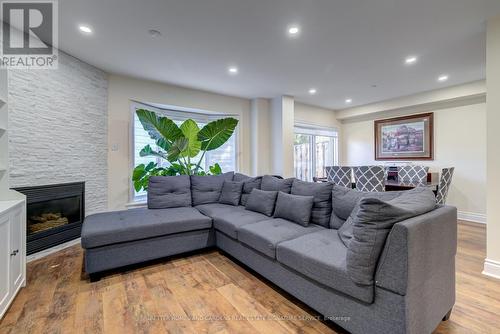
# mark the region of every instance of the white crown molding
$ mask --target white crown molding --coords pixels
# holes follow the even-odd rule
[[[487,218],[486,214],[477,213],[460,211],[458,213],[458,219],[470,222],[485,224],[487,223]]]
[[[484,265],[484,269],[482,273],[483,274],[490,277],[497,279],[500,279],[500,262],[488,259],[485,259]]]

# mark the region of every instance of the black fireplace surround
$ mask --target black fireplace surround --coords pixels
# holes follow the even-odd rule
[[[85,207],[84,202],[85,182],[70,183],[28,187],[13,188],[13,189],[26,195],[27,199],[27,255],[32,254],[80,237],[83,220],[85,216]]]

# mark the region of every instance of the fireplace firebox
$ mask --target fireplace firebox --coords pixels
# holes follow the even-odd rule
[[[40,186],[15,188],[13,189],[26,195],[27,199],[27,215],[26,219],[27,225],[27,255],[32,254],[80,237],[83,220],[85,215],[84,211],[85,207],[84,203],[85,183],[82,182],[59,184]]]

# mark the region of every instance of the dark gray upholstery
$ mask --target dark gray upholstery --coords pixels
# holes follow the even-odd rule
[[[303,235],[321,230],[322,227],[314,225],[306,227],[293,223],[284,219],[276,218],[278,219],[271,219],[252,224],[245,225],[238,229],[238,240],[250,247],[270,257],[275,258],[276,254],[276,246],[281,242],[296,238]]]
[[[248,199],[245,207],[248,210],[261,213],[267,216],[272,216],[273,214],[278,193],[277,191],[266,191],[257,189],[253,189]]]
[[[235,239],[237,239],[240,228],[249,224],[257,223],[265,220],[269,220],[270,218],[263,214],[251,211],[245,210],[234,210],[229,212],[220,213],[214,216],[213,215],[214,227],[218,230]]]
[[[290,193],[292,185],[294,178],[282,179],[269,175],[266,175],[262,177],[261,188],[261,190],[272,191],[281,191],[285,193]]]
[[[213,218],[219,215],[229,211],[230,212],[237,210],[241,211],[245,209],[243,206],[240,206],[236,207],[232,205],[225,204],[219,203],[210,203],[208,204],[204,204],[196,206],[195,208],[203,214],[211,218]]]
[[[422,187],[404,192],[399,196],[392,200],[386,201],[374,198],[365,198],[360,201],[359,208],[355,217],[353,217],[353,237],[350,242],[347,252],[347,271],[349,276],[354,282],[364,285],[372,285],[373,283],[375,270],[387,236],[395,223],[407,219],[424,214],[436,208],[435,197],[431,189]]]
[[[310,221],[312,209],[314,201],[314,196],[304,196],[287,194],[282,192],[279,192],[277,197],[274,215],[275,218],[283,218],[303,226],[308,226]]]
[[[262,177],[250,177],[246,175],[239,173],[235,173],[233,180],[238,182],[242,182],[244,183],[243,188],[242,195],[240,203],[241,205],[245,206],[247,201],[250,194],[253,189],[260,189],[261,187]]]
[[[148,208],[153,209],[161,209],[179,207],[190,207],[192,202],[191,195],[191,188],[190,177],[187,175],[180,175],[178,176],[153,176],[149,178],[147,197]]]
[[[214,203],[218,203],[222,187],[225,180],[232,181],[234,173],[233,172],[229,172],[220,175],[212,176],[199,176],[191,175],[191,183],[192,205],[194,206],[203,204]]]
[[[238,182],[230,181],[225,180],[222,187],[221,193],[219,199],[219,203],[232,205],[234,206],[238,206],[240,202],[242,192],[243,184],[242,182]]]
[[[82,229],[82,235],[81,242],[83,248],[91,248],[118,243],[190,231],[204,229],[210,229],[212,226],[212,220],[202,214],[194,208],[181,207],[183,208],[175,208],[151,210],[144,208],[94,214],[86,217]]]
[[[325,229],[320,231],[312,233],[278,244],[276,251],[276,259],[281,263],[293,269],[307,277],[336,290],[368,303],[373,302],[373,297],[374,287],[357,285],[348,277],[346,267],[346,257],[347,249],[340,240],[335,230],[329,229]]]
[[[291,190],[291,194],[295,195],[310,196],[314,196],[314,202],[311,214],[311,223],[321,225],[325,227],[329,227],[329,225],[332,209],[332,184],[328,182],[322,183],[307,182],[296,179],[293,182]]]

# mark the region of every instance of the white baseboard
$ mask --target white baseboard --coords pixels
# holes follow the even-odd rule
[[[485,259],[484,265],[484,269],[482,273],[487,276],[492,277],[498,279],[500,279],[500,262],[488,259]]]
[[[81,238],[77,238],[79,239],[72,240],[62,244],[53,247],[33,254],[27,256],[26,260],[29,262],[42,258],[61,250],[81,243]]]
[[[467,212],[459,211],[458,214],[458,219],[461,220],[478,223],[485,224],[486,224],[487,220],[487,218],[486,214],[475,213],[471,212]]]

